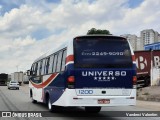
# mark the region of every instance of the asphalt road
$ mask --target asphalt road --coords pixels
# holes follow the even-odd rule
[[[146,112],[155,111],[160,111],[160,103],[156,102],[152,102],[138,101],[136,106],[110,107],[106,107],[102,108],[101,112],[97,114],[93,114],[85,113],[84,109],[82,108],[61,108],[62,111],[58,113],[50,113],[45,105],[41,103],[37,103],[35,104],[31,103],[31,101],[29,97],[29,92],[28,86],[25,85],[20,87],[20,90],[9,90],[8,91],[7,86],[0,86],[0,111],[14,111],[18,112],[25,111],[35,111],[33,112],[44,111],[43,114],[44,115],[51,115],[54,117],[32,118],[33,117],[28,118],[24,117],[22,118],[18,117],[14,118],[0,118],[0,120],[7,120],[11,119],[16,120],[59,120],[90,120],[90,119],[94,120],[98,120],[102,119],[107,120],[105,119],[114,120],[152,120],[159,120],[160,118],[158,117],[121,117],[119,116],[126,114],[128,110],[130,114],[131,113],[133,112],[133,113],[137,111],[142,114],[143,113],[138,111],[148,111]],[[127,111],[126,112],[122,112],[125,111]]]

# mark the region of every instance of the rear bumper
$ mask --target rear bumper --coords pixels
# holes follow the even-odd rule
[[[130,95],[126,96],[110,96],[112,95],[104,96],[106,95],[100,96],[77,96],[75,89],[66,89],[62,95],[57,101],[53,103],[53,105],[64,106],[123,106],[136,105],[136,89],[131,89],[131,91]],[[99,100],[101,99],[106,99],[110,101],[109,103],[105,104],[99,104],[98,101]],[[107,89],[106,90],[107,92]]]
[[[11,85],[13,86],[8,86],[8,88],[19,88],[19,86],[15,85]]]

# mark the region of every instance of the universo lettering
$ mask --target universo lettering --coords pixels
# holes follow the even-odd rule
[[[110,76],[126,76],[126,71],[82,71],[82,76],[105,76],[103,77]]]

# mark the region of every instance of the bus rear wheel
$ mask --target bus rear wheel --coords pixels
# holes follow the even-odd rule
[[[101,108],[102,107],[85,107],[85,111],[87,112],[96,113],[100,112]]]
[[[53,112],[54,108],[53,110],[53,106],[50,99],[49,97],[47,103],[49,111],[52,112]]]
[[[47,102],[48,110],[51,112],[60,112],[61,111],[61,107],[59,106],[52,105],[50,98],[49,97]]]

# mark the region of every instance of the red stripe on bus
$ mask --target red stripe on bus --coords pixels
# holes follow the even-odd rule
[[[56,74],[52,74],[46,81],[41,84],[34,84],[32,81],[31,83],[34,87],[38,88],[42,88],[46,86],[47,84],[53,80],[54,80],[54,79],[57,74],[56,72]]]
[[[74,61],[74,55],[69,55],[66,59],[66,63]]]

